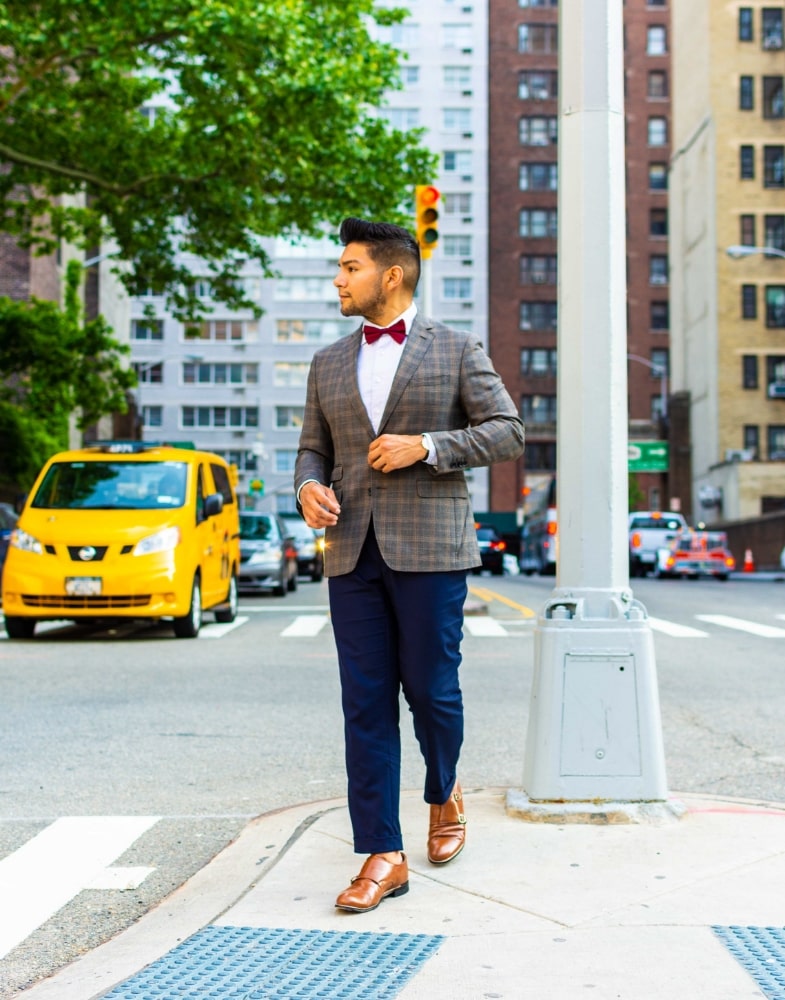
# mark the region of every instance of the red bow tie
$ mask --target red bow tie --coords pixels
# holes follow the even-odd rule
[[[378,328],[366,325],[362,328],[367,343],[373,343],[385,334],[389,334],[399,344],[403,343],[406,336],[406,327],[404,319],[400,319],[389,327],[385,328]]]

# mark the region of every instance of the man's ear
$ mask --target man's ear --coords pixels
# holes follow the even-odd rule
[[[393,265],[387,270],[386,277],[386,282],[388,290],[392,290],[398,288],[402,284],[404,276],[403,268],[399,265]]]

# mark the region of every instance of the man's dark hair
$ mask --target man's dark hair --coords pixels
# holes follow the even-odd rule
[[[370,258],[384,270],[397,264],[403,268],[405,285],[413,294],[419,280],[421,267],[419,246],[413,236],[407,229],[390,223],[369,221],[351,216],[343,221],[340,228],[340,242],[345,246],[351,243],[358,243],[367,247]]]

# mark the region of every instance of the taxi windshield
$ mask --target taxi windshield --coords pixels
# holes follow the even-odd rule
[[[31,506],[40,509],[83,509],[106,510],[164,509],[180,507],[184,505],[187,465],[180,462],[151,462],[111,460],[56,462],[49,468],[34,497]]]

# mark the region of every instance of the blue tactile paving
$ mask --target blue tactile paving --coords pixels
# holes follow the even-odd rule
[[[785,928],[776,927],[732,926],[713,926],[713,930],[731,953],[750,974],[769,1000],[785,1000]]]
[[[157,961],[105,995],[103,1000],[392,1000],[442,944],[443,936],[232,927],[207,927]]]

